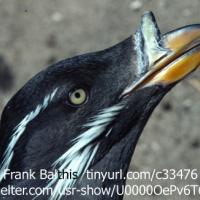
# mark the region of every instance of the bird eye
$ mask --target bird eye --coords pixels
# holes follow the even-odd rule
[[[81,88],[77,89],[76,89],[69,93],[69,100],[71,104],[76,106],[84,104],[87,100],[88,96],[86,90],[85,90]]]

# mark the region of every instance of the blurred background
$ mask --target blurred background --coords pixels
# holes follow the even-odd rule
[[[0,112],[11,96],[35,74],[49,65],[61,59],[84,53],[103,49],[115,44],[134,33],[138,24],[139,24],[142,13],[147,10],[152,10],[156,16],[159,25],[163,33],[179,27],[192,23],[200,23],[200,0],[122,0],[37,0],[0,0]],[[200,169],[200,128],[200,70],[199,70],[182,82],[168,94],[162,102],[156,109],[146,127],[141,137],[129,170],[146,171],[153,171],[153,169],[173,168],[177,169],[186,168],[192,169],[195,168]],[[182,199],[199,199],[199,196],[179,196],[175,194],[171,196],[125,196],[124,200],[138,199],[160,199],[167,200],[171,199],[175,200]],[[196,180],[189,180],[185,181],[178,179],[153,182],[156,184],[160,184],[164,187],[174,184],[180,187],[189,183],[196,184],[200,184],[200,178]],[[132,185],[137,182],[128,181],[127,183]],[[144,180],[142,183],[147,184]]]

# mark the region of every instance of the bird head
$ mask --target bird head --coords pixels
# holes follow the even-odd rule
[[[72,186],[78,182],[83,185],[86,170],[91,169],[102,171],[113,171],[121,169],[125,175],[128,168],[131,158],[139,137],[152,112],[167,92],[176,84],[200,65],[200,47],[199,43],[200,33],[200,25],[189,25],[161,35],[152,12],[147,12],[143,16],[140,24],[135,34],[115,46],[98,52],[81,55],[61,61],[49,67],[32,78],[22,89],[17,92],[4,109],[1,120],[0,135],[1,174],[6,167],[14,170],[25,171],[29,169],[37,170],[42,169],[72,170],[78,172],[78,176],[83,178],[78,181],[74,180],[60,180],[56,178],[49,181],[48,186],[55,187],[52,199],[59,199],[58,189]],[[120,182],[124,183],[125,179]]]

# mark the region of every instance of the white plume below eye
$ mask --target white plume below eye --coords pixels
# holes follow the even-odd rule
[[[100,145],[100,142],[91,143],[102,134],[104,133],[108,126],[116,117],[123,108],[125,106],[121,104],[116,104],[116,105],[106,108],[101,111],[95,116],[90,118],[89,122],[82,126],[88,130],[85,131],[72,141],[72,146],[59,158],[53,163],[52,167],[55,169],[69,171],[72,169],[77,172],[80,177],[82,177],[87,169],[88,169]],[[46,109],[53,99],[58,89],[55,89],[52,93],[46,96],[41,104],[37,105],[35,109],[26,115],[16,127],[14,128],[13,133],[10,138],[10,141],[7,148],[4,153],[4,158],[1,164],[0,173],[0,180],[1,182],[4,176],[4,171],[9,168],[11,162],[14,155],[14,148],[22,135],[25,131],[28,124],[37,117],[40,113]],[[58,177],[49,182],[46,187],[54,187],[52,196],[48,199],[53,200],[60,200],[62,197],[62,192],[68,187],[72,187],[76,182],[76,178],[75,180],[69,179],[58,179]],[[111,132],[112,128],[110,128],[105,135],[106,138]],[[37,199],[37,196],[32,199]]]
[[[89,128],[72,141],[73,145],[59,158],[55,162],[53,165],[53,168],[62,171],[69,171],[73,169],[74,172],[77,172],[80,177],[82,177],[87,169],[88,169],[97,151],[100,144],[100,141],[93,143],[94,140],[104,133],[109,124],[115,119],[124,106],[122,104],[118,104],[111,107],[102,110],[95,116],[91,118],[88,123],[82,127]],[[69,179],[68,180],[64,179],[58,179],[58,177],[49,182],[48,187],[54,187],[53,193],[49,200],[59,200],[62,198],[62,194],[66,188],[71,187],[76,183],[76,179],[73,180]],[[110,134],[111,130],[110,128],[105,135],[106,138]]]

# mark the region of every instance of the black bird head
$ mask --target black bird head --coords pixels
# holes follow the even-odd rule
[[[68,180],[55,178],[49,181],[48,186],[54,187],[54,192],[50,199],[58,199],[62,197],[57,191],[75,185],[83,186],[88,182],[83,175],[88,168],[97,171],[122,171],[125,176],[133,153],[139,137],[151,113],[164,96],[174,85],[199,66],[200,62],[200,47],[198,39],[200,38],[200,25],[190,25],[161,35],[152,13],[148,12],[144,15],[135,35],[112,47],[102,51],[78,56],[58,62],[35,76],[11,99],[5,108],[2,115],[0,129],[1,182],[5,184],[9,183],[9,178],[3,181],[3,170],[9,168],[13,171],[26,171],[30,168],[37,172],[41,169],[67,171],[71,170],[78,173],[83,178],[78,180]],[[13,184],[26,185],[46,186],[46,180],[38,180],[33,183],[33,181],[14,181]],[[125,179],[101,183],[95,180],[90,184],[104,186],[113,184],[124,185]],[[114,199],[122,199],[116,195]],[[73,195],[72,199],[76,199]]]

